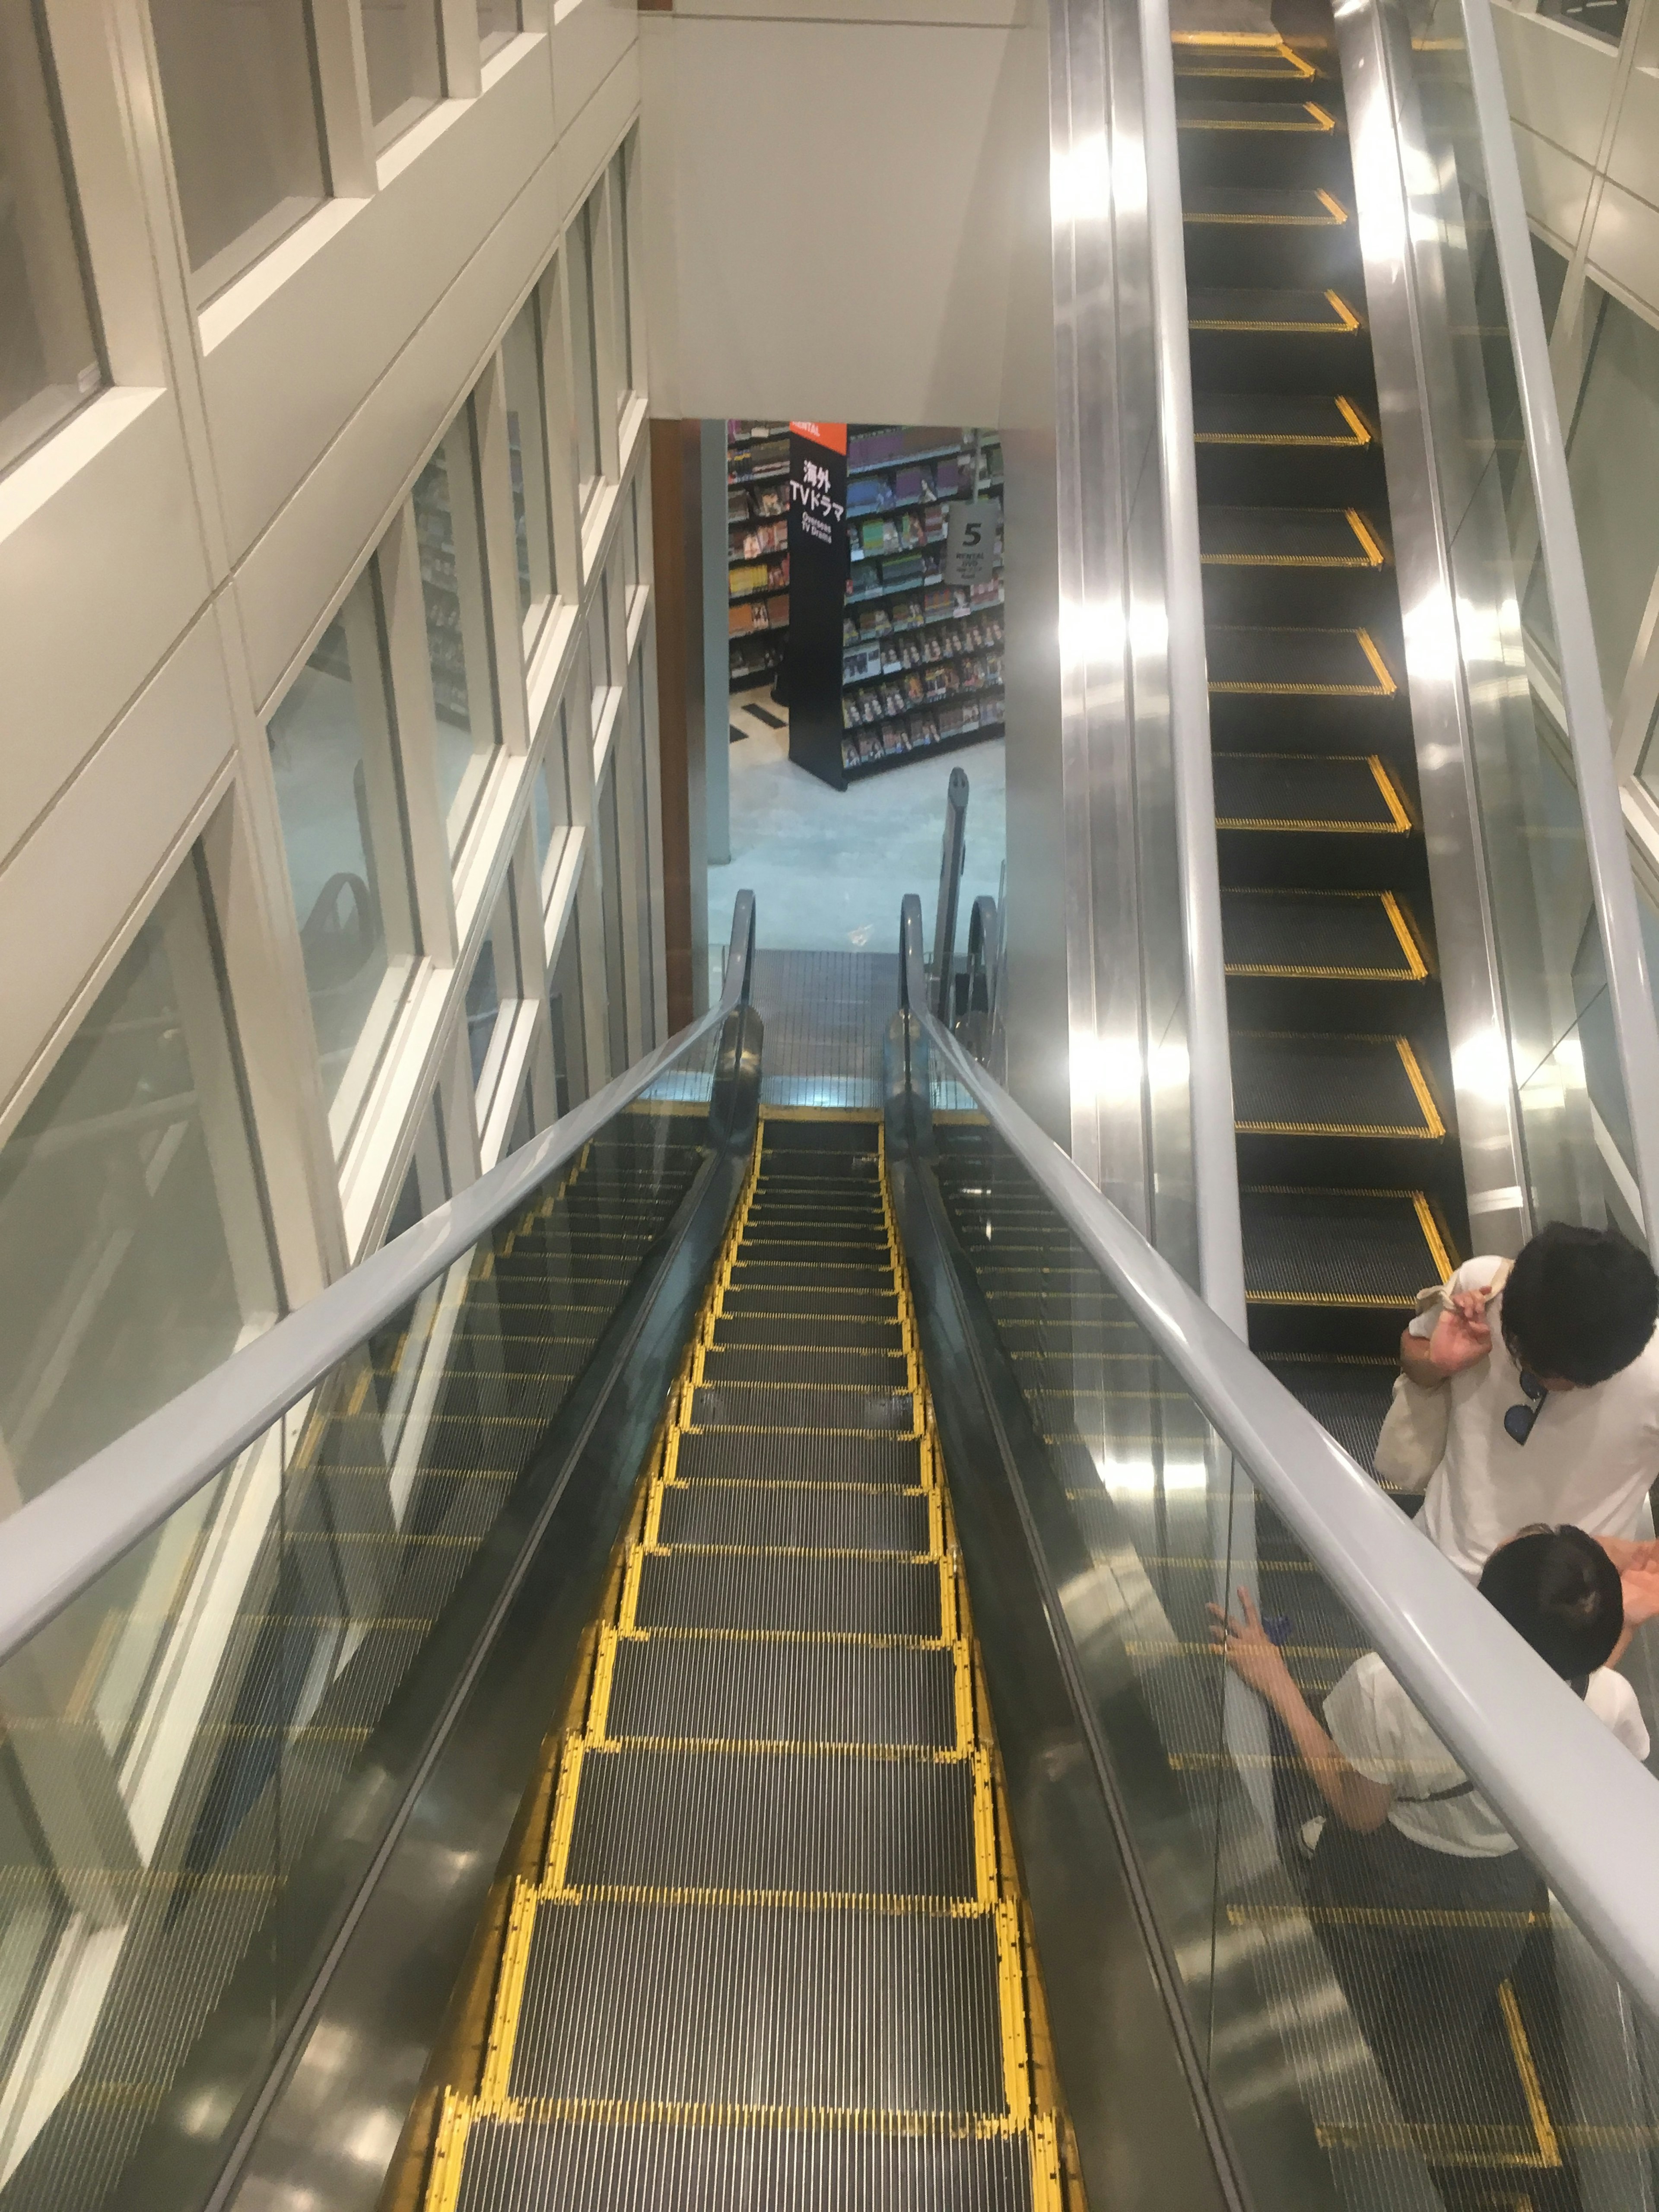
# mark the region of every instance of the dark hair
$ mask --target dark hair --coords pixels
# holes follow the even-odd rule
[[[1569,1680],[1584,1677],[1607,1661],[1623,1630],[1624,1613],[1620,1577],[1605,1550],[1591,1537],[1574,1526],[1520,1534],[1490,1555],[1479,1581],[1480,1592],[1555,1672]]]
[[[1648,1258],[1613,1231],[1597,1231],[1553,1221],[1532,1237],[1516,1260],[1502,1295],[1502,1325],[1505,1340],[1517,1364],[1540,1376],[1557,1376],[1583,1387],[1604,1382],[1632,1363],[1646,1347],[1659,1316],[1659,1279]]]

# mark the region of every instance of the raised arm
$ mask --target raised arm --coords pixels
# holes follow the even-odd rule
[[[1241,1585],[1238,1594],[1244,1617],[1242,1624],[1212,1603],[1212,1644],[1244,1682],[1261,1695],[1282,1720],[1302,1761],[1336,1819],[1346,1827],[1361,1832],[1374,1832],[1383,1825],[1395,1795],[1393,1787],[1364,1776],[1346,1759],[1313,1712],[1291,1674],[1282,1653],[1265,1632],[1255,1605]]]

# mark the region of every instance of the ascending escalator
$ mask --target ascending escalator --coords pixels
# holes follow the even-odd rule
[[[1394,1369],[1398,1334],[1416,1289],[1446,1274],[1468,1237],[1449,1106],[1450,1081],[1401,640],[1401,625],[1340,75],[1333,40],[1196,34],[1175,41],[1214,776],[1250,1342],[1342,1442],[1368,1463]]]
[[[540,1818],[539,1877],[516,1888],[499,1958],[481,2074],[446,2094],[426,2199],[428,2212],[526,2212],[592,2204],[1054,2208],[1068,2202],[1042,2018],[929,1402],[889,1199],[881,1131],[872,1118],[763,1120],[750,1171],[630,1516]]]

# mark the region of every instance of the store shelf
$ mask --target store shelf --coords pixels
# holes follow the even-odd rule
[[[866,760],[844,764],[844,776],[848,784],[916,761],[928,759],[1005,736],[1005,724],[999,722],[967,732],[957,732],[927,744]]]
[[[959,439],[950,444],[919,452],[906,452],[878,460],[848,465],[848,477],[861,477],[919,465],[929,461],[971,453],[971,440]]]

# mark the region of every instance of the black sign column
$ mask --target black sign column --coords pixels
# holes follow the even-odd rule
[[[783,665],[791,759],[838,789],[846,787],[842,754],[842,629],[850,556],[847,526],[847,431],[845,423],[792,422],[790,428],[788,535],[790,624]]]

